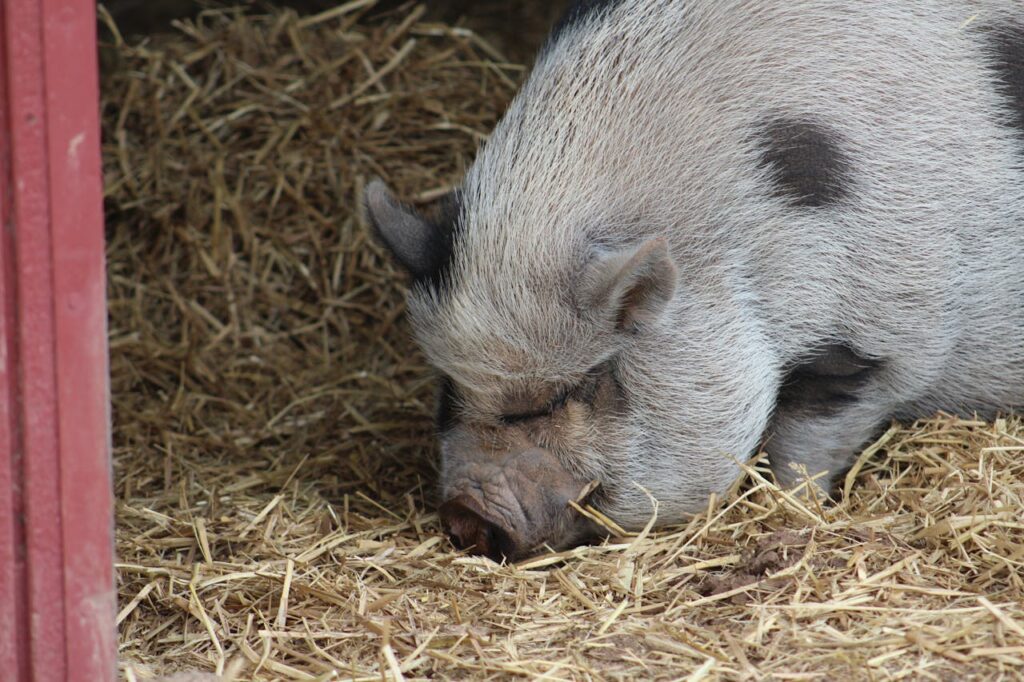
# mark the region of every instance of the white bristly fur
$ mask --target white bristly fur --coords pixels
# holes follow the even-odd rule
[[[1024,403],[1024,140],[1010,122],[1007,97],[996,89],[981,26],[1024,20],[1019,2],[828,0],[624,0],[568,29],[548,48],[464,179],[463,229],[454,253],[450,296],[414,289],[409,303],[415,332],[429,359],[458,383],[468,414],[489,414],[512,386],[572,379],[615,352],[626,403],[626,416],[593,426],[601,434],[586,451],[566,455],[580,476],[600,479],[610,491],[605,511],[629,527],[646,523],[652,507],[637,483],[658,498],[663,523],[703,506],[711,492],[725,490],[764,436],[778,474],[791,462],[834,472],[889,418],[925,415],[936,409],[986,413]],[[657,236],[667,237],[679,274],[675,294],[661,318],[633,335],[615,334],[580,314],[576,292],[580,271],[597,250],[613,250]],[[833,206],[796,207],[773,194],[754,131],[775,117],[817,121],[838,136],[848,161],[849,192]],[[776,398],[785,367],[824,339],[840,339],[883,364],[852,406],[830,415],[775,412]]]

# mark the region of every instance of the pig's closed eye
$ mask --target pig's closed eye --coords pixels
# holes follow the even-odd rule
[[[542,409],[529,412],[501,415],[499,418],[502,423],[507,424],[513,424],[526,422],[535,419],[552,415],[555,412],[564,407],[572,392],[570,388],[556,395],[558,396]]]

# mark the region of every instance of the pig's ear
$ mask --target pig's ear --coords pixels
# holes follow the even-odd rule
[[[588,264],[581,282],[581,303],[594,315],[615,325],[619,331],[632,331],[659,318],[673,295],[676,287],[677,271],[669,253],[667,241],[663,238],[653,238],[635,247],[598,255]]]
[[[439,225],[425,218],[413,209],[398,202],[383,180],[375,179],[365,188],[364,201],[367,214],[378,240],[386,246],[397,261],[416,279],[427,278],[439,270],[449,257],[451,248],[450,237]]]

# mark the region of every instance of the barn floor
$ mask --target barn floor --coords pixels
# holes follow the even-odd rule
[[[507,566],[456,554],[440,533],[434,509],[430,375],[409,339],[402,315],[402,283],[368,239],[356,198],[368,177],[381,173],[409,199],[428,203],[454,181],[509,99],[524,71],[471,31],[433,23],[411,5],[382,12],[373,0],[356,0],[324,14],[209,12],[165,35],[104,46],[103,92],[121,659],[127,680],[184,670],[216,671],[237,680],[422,679],[815,679],[825,674],[857,679],[1019,679],[1024,672],[1024,423],[1013,418],[985,424],[944,417],[892,429],[864,454],[842,505],[827,508],[772,488],[755,465],[730,499],[685,525]]]

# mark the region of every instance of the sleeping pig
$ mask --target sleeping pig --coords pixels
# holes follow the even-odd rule
[[[544,546],[559,549],[586,539],[595,529],[568,505],[592,480],[599,483],[589,502],[628,530],[644,526],[657,499],[659,524],[679,521],[737,480],[741,462],[764,447],[779,482],[789,485],[822,473],[826,488],[881,426],[938,411],[986,415],[1024,405],[1024,4],[1015,1],[931,0],[904,3],[887,0],[592,0],[574,5],[543,46],[534,69],[462,181],[433,216],[400,204],[380,180],[367,185],[364,201],[377,235],[412,277],[407,307],[415,337],[440,378],[438,420],[443,521],[456,545],[496,558],[518,559]]]

